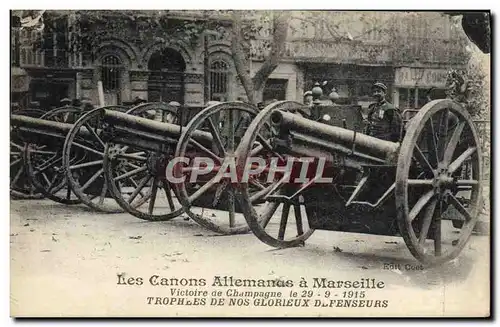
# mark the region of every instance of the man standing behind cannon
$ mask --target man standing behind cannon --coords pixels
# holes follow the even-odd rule
[[[398,142],[401,135],[402,120],[398,109],[392,104],[387,101],[386,98],[387,87],[382,83],[376,83],[372,86],[373,96],[377,101],[377,102],[370,105],[368,109],[368,118],[367,116],[368,124],[366,134],[377,138],[389,141]]]

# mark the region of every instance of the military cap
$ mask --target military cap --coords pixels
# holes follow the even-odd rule
[[[311,97],[312,95],[312,91],[306,91],[303,96],[305,97],[310,95]]]
[[[385,92],[387,92],[387,88],[383,83],[377,82],[373,84],[372,89],[379,88],[377,89],[381,89]]]

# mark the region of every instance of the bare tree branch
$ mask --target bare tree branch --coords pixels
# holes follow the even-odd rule
[[[240,11],[235,10],[232,14],[233,18],[233,23],[231,43],[231,51],[234,64],[238,75],[247,95],[250,102],[255,103],[252,81],[248,72],[247,73],[248,62],[245,56],[246,51],[243,47],[244,40],[242,36],[242,17]]]

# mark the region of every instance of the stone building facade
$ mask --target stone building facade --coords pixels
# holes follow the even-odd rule
[[[303,93],[319,81],[328,81],[327,90],[335,88],[340,97],[339,102],[367,105],[371,100],[370,85],[376,81],[384,82],[391,89],[390,96],[395,104],[403,108],[418,108],[430,89],[443,90],[447,69],[462,68],[467,61],[464,36],[453,29],[449,18],[437,13],[427,12],[410,14],[395,12],[292,12],[284,56],[267,81],[263,96],[264,100],[302,100]],[[106,104],[128,103],[137,98],[153,101],[176,101],[188,107],[202,107],[207,100],[246,100],[246,95],[237,76],[231,55],[230,40],[203,36],[192,42],[180,39],[165,41],[146,36],[148,25],[132,28],[116,19],[116,23],[92,50],[92,56],[82,51],[69,51],[65,45],[77,34],[62,21],[58,32],[45,33],[44,38],[53,38],[48,48],[36,50],[32,47],[37,31],[21,31],[20,64],[30,76],[30,88],[24,102],[36,102],[47,108],[58,106],[62,98],[89,98],[93,103],[98,104],[97,82],[102,80]],[[256,19],[263,27],[252,44],[248,70],[252,76],[260,67],[269,48],[270,32],[269,20]],[[200,11],[173,11],[168,13],[174,21],[201,20]],[[230,24],[224,28],[230,30]]]

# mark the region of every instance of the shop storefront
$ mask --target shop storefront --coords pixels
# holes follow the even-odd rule
[[[72,70],[61,70],[37,69],[29,72],[31,78],[29,95],[30,103],[35,104],[44,110],[50,110],[61,105],[61,100],[65,98],[74,99],[76,95],[76,71]]]
[[[402,67],[395,70],[394,89],[394,104],[402,110],[409,109],[419,109],[428,102],[433,99],[446,98],[445,90],[446,86],[447,69],[420,68]]]

